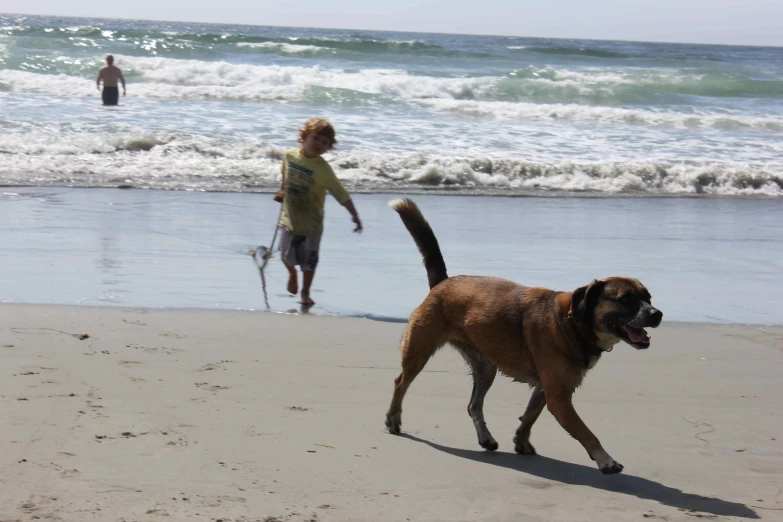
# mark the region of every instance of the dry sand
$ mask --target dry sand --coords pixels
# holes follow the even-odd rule
[[[0,520],[129,521],[179,520],[268,521],[522,521],[691,520],[695,518],[783,520],[783,327],[666,324],[653,333],[652,349],[640,352],[621,344],[592,370],[575,397],[576,408],[613,457],[626,466],[623,475],[602,476],[581,447],[545,412],[532,432],[539,457],[514,455],[511,439],[529,395],[527,387],[499,376],[484,406],[488,425],[501,445],[495,454],[480,449],[466,407],[472,385],[463,362],[452,349],[441,350],[418,378],[405,400],[402,437],[385,433],[384,416],[399,367],[398,341],[404,325],[343,318],[197,310],[172,311],[0,304]]]

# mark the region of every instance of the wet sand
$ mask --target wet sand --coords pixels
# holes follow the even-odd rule
[[[776,200],[733,198],[526,198],[413,195],[437,235],[450,275],[466,274],[502,277],[527,285],[571,291],[596,279],[618,274],[638,278],[648,287],[667,321],[710,323],[783,324],[779,292],[783,261],[783,206]],[[0,302],[39,304],[75,304],[162,308],[202,308],[286,311],[297,308],[297,298],[286,293],[287,272],[277,256],[269,262],[263,283],[250,254],[259,245],[269,245],[280,208],[270,194],[28,187],[0,192],[0,222],[4,226],[0,242]],[[386,205],[400,194],[355,194],[355,202],[366,230],[354,235],[350,215],[329,196],[326,201],[326,219],[320,259],[312,293],[316,314],[405,318],[429,292],[420,255],[397,214]]]

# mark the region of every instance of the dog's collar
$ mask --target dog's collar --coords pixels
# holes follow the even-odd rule
[[[594,333],[583,327],[580,328],[577,324],[577,332],[580,341],[583,354],[583,361],[585,366],[589,366],[590,359],[597,356],[599,357],[605,352],[597,345],[597,339]]]
[[[566,317],[573,323],[572,326],[576,333],[582,354],[582,361],[584,366],[589,367],[591,357],[599,357],[605,352],[597,344],[595,335],[588,331],[574,319],[572,311],[570,309]],[[560,316],[557,312],[555,312],[558,325],[562,333],[567,340],[569,344],[573,346],[570,337],[566,332]]]

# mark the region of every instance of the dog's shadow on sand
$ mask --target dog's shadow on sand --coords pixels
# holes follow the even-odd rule
[[[532,456],[523,456],[512,453],[469,450],[447,447],[407,434],[401,434],[402,437],[425,444],[435,449],[451,455],[487,464],[503,467],[545,479],[571,485],[585,486],[607,491],[615,492],[655,501],[672,507],[723,516],[729,516],[756,519],[760,518],[755,511],[745,505],[715,498],[686,493],[651,480],[626,474],[607,476],[601,474],[597,468],[562,461],[538,455]]]

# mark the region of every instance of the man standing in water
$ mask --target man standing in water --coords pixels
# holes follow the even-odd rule
[[[113,65],[114,59],[113,54],[107,54],[105,58],[107,66],[100,68],[96,82],[97,90],[101,89],[100,85],[102,80],[104,85],[102,94],[103,106],[114,106],[118,105],[119,92],[118,89],[118,79],[122,84],[124,97],[126,94],[126,85],[125,80],[120,69]]]

